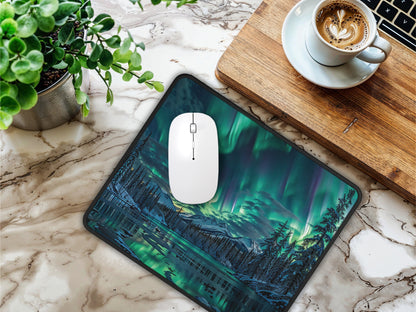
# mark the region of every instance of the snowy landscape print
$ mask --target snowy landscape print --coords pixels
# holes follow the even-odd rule
[[[145,130],[134,144],[129,155],[85,215],[86,225],[90,230],[163,278],[211,311],[285,311],[299,291],[315,267],[340,226],[357,204],[360,196],[357,189],[318,164],[287,143],[230,106],[190,78],[182,77],[176,83]],[[220,172],[217,193],[210,202],[199,205],[186,205],[175,200],[169,190],[167,154],[169,125],[176,116],[186,112],[201,112],[209,115],[215,120],[218,129]]]

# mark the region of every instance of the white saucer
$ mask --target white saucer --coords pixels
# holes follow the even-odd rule
[[[293,7],[285,19],[282,30],[282,41],[285,54],[292,66],[305,78],[313,83],[323,87],[334,89],[344,89],[356,86],[362,83],[371,77],[378,68],[380,64],[371,64],[355,58],[347,63],[336,67],[328,67],[320,64],[313,60],[306,49],[305,40],[305,36],[306,30],[310,23],[313,10],[317,3],[317,0],[303,0]]]

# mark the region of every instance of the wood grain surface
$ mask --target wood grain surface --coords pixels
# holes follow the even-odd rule
[[[286,1],[264,0],[225,52],[218,63],[216,71],[217,78],[224,83],[294,126],[315,140],[416,205],[416,54],[381,32],[381,36],[392,42],[393,49],[390,56],[370,79],[357,87],[341,90],[333,90],[317,86],[303,78],[289,63],[282,48],[281,35],[282,25],[287,14],[298,1],[290,0]]]

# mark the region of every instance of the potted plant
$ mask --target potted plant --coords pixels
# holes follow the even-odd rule
[[[101,78],[106,89],[106,102],[112,104],[114,99],[113,91],[111,90],[112,76],[114,72],[121,74],[124,81],[134,80],[160,92],[164,89],[162,83],[153,79],[153,73],[142,68],[140,51],[145,49],[143,42],[136,42],[127,29],[124,40],[120,35],[121,27],[116,25],[111,15],[103,13],[96,16],[89,0],[0,0],[0,129],[6,129],[13,123],[13,118],[17,119],[27,111],[34,112],[47,122],[47,127],[45,124],[26,127],[40,130],[62,124],[62,116],[67,119],[81,111],[83,116],[87,116],[90,110],[88,94],[81,89],[86,72],[93,70]],[[194,3],[198,0],[175,0],[178,7],[188,3]],[[142,8],[141,0],[128,0]],[[154,5],[160,4],[162,0],[151,0]],[[172,0],[164,0],[167,6],[171,4]],[[29,115],[29,119],[37,119],[33,115]],[[59,115],[58,121],[54,120]]]

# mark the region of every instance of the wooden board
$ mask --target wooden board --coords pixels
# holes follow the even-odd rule
[[[373,77],[357,87],[341,90],[333,90],[316,86],[299,75],[287,60],[281,43],[281,33],[283,22],[287,14],[298,1],[264,0],[222,56],[217,66],[216,73],[218,79],[297,128],[408,200],[416,205],[416,54],[382,33],[380,34],[392,43],[393,49],[389,59],[381,65]]]

